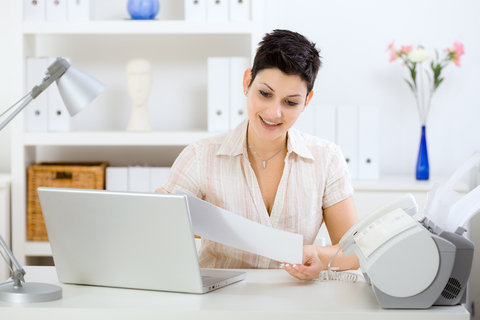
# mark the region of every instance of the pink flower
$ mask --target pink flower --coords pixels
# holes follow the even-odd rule
[[[453,46],[453,48],[447,48],[446,51],[447,52],[449,53],[450,59],[448,59],[456,64],[454,65],[460,66],[460,58],[464,53],[464,45],[461,43],[457,41],[456,41]]]
[[[387,49],[385,50],[387,51],[391,50],[394,51],[395,50],[394,47],[394,41],[392,41],[389,45]]]
[[[456,55],[460,56],[464,54],[464,45],[461,43],[457,41],[454,43],[453,50],[454,51]]]
[[[413,47],[414,46],[402,46],[401,51],[405,53],[406,54],[407,54],[412,51]]]
[[[459,67],[461,66],[460,59],[458,58],[452,58],[451,61],[455,63],[455,65]]]
[[[392,62],[396,60],[399,56],[397,52],[393,50],[391,50],[390,54],[390,58],[389,62]]]
[[[394,47],[394,41],[392,41],[389,45],[387,49],[387,51],[390,51],[390,59],[389,61],[391,62],[395,60],[400,56],[400,52],[397,52]]]

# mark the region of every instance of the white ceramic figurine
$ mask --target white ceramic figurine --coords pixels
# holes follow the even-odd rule
[[[152,128],[148,112],[148,100],[153,81],[153,75],[151,63],[144,59],[134,59],[129,61],[126,67],[126,79],[128,91],[132,100],[132,110],[129,123],[127,129],[129,131],[151,131]]]

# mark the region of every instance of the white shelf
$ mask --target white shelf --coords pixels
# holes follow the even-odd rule
[[[49,242],[41,241],[35,242],[31,241],[27,241],[24,247],[24,251],[26,256],[52,256],[52,252],[51,250],[50,243]]]
[[[97,34],[157,34],[251,34],[254,29],[254,25],[251,21],[245,22],[235,22],[231,21],[225,22],[217,22],[207,21],[203,22],[176,20],[163,21],[153,20],[114,20],[110,21],[97,21],[75,22],[29,22],[27,21],[23,23],[23,33],[27,35],[34,35],[51,34],[55,35],[70,34],[88,34],[92,35]]]
[[[150,132],[146,133],[140,132],[74,132],[56,133],[50,132],[46,133],[38,132],[28,132],[23,134],[23,142],[25,146],[186,146],[199,140],[213,136],[219,133],[204,131],[160,132]]]
[[[412,175],[406,176],[383,176],[376,180],[352,180],[352,186],[355,191],[385,191],[408,192],[426,192],[430,191],[435,183],[439,183],[443,185],[447,182],[449,177],[432,177],[428,180],[416,180],[413,172]],[[454,188],[455,191],[465,193],[469,191],[469,187],[467,183],[460,181]]]
[[[197,57],[197,50],[192,50],[189,41],[198,36],[204,35],[216,45],[208,48],[208,55],[217,54],[233,55],[240,51],[245,56],[245,45],[224,49],[214,41],[225,39],[222,35],[232,36],[244,44],[248,41],[250,45],[250,53],[252,60],[258,44],[264,34],[264,0],[251,0],[251,21],[241,22],[228,21],[224,22],[171,20],[96,20],[81,22],[43,22],[23,21],[24,1],[10,0],[10,5],[12,36],[12,69],[24,70],[25,58],[31,56],[61,56],[70,50],[77,53],[79,57],[83,54],[76,51],[75,45],[81,46],[85,45],[84,41],[98,42],[101,47],[96,47],[99,52],[92,52],[92,57],[98,55],[99,59],[84,58],[84,67],[96,68],[96,64],[102,64],[108,72],[118,68],[124,69],[126,60],[153,49],[148,45],[153,39],[167,46],[172,42],[180,47],[185,55],[172,57],[160,55],[156,60],[158,64],[172,61],[172,68],[176,68],[187,75],[193,69],[201,67],[201,73],[205,68]],[[121,131],[52,133],[48,132],[25,132],[24,114],[12,121],[12,182],[11,187],[12,211],[12,248],[19,263],[24,265],[27,257],[52,256],[49,242],[31,242],[26,240],[27,210],[27,183],[26,168],[29,164],[38,162],[40,158],[55,156],[56,150],[36,147],[49,146],[58,146],[61,152],[65,151],[63,147],[83,147],[86,159],[95,158],[96,146],[111,146],[118,147],[120,156],[131,156],[131,146],[186,146],[199,140],[213,136],[219,133],[204,131],[189,131],[137,133]],[[102,39],[107,39],[111,35],[120,35],[115,38],[125,40],[112,62],[109,55],[102,55],[103,45],[110,46]],[[12,96],[21,96],[24,91],[25,75],[21,71],[12,77]],[[165,148],[164,162],[178,152],[178,148]],[[70,42],[64,46],[65,34]],[[168,42],[163,43],[164,34]],[[191,64],[183,65],[183,60]],[[186,35],[186,37],[177,37],[177,35]],[[76,35],[80,37],[69,38]]]

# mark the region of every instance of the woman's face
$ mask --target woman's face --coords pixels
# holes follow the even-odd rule
[[[309,93],[307,98],[307,83],[296,75],[287,75],[275,68],[261,70],[256,76],[250,87],[248,85],[251,80],[251,68],[246,71],[244,77],[244,91],[248,91],[247,98],[247,111],[249,119],[249,129],[253,129],[256,135],[262,140],[271,141],[284,138],[288,129],[292,127],[309,102],[313,94],[313,91]]]

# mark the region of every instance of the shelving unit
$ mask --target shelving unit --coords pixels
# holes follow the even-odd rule
[[[158,34],[225,34],[229,35],[238,34],[244,34],[248,35],[254,33],[255,25],[255,21],[241,22],[207,22],[198,22],[177,20],[163,21],[98,21],[76,22],[24,22],[23,27],[23,34],[28,35],[43,35],[48,34],[59,35],[64,34],[68,35],[77,34]]]
[[[195,22],[179,20],[147,21],[111,20],[94,20],[86,22],[35,22],[23,21],[23,1],[10,0],[12,23],[12,70],[16,70],[12,77],[12,100],[25,95],[25,58],[29,56],[69,56],[77,67],[89,73],[93,70],[104,77],[97,76],[109,87],[109,80],[115,79],[112,89],[97,99],[95,108],[88,108],[77,116],[70,132],[59,133],[45,132],[25,132],[23,113],[13,120],[11,125],[12,147],[12,249],[20,264],[28,264],[31,258],[52,256],[49,242],[26,242],[26,195],[27,185],[26,168],[31,164],[41,161],[39,157],[54,148],[54,156],[69,148],[82,148],[81,150],[94,150],[90,160],[96,161],[94,153],[99,147],[120,148],[125,154],[132,153],[131,148],[164,148],[170,158],[175,158],[180,148],[214,134],[207,131],[206,116],[199,116],[204,111],[196,105],[199,99],[206,107],[206,85],[202,78],[191,79],[190,70],[206,75],[206,59],[207,55],[230,56],[240,55],[253,57],[257,46],[264,33],[264,0],[251,0],[251,22]],[[150,102],[158,100],[164,109],[153,117],[169,117],[163,122],[165,130],[146,133],[123,132],[120,123],[126,119],[120,119],[115,105],[119,103],[118,77],[124,74],[125,60],[144,54],[168,74],[174,71],[183,72],[185,81],[159,83],[158,87],[169,94],[171,88],[186,87],[177,104],[172,107],[172,99],[165,102],[153,88]],[[105,127],[99,124],[102,117],[109,121]],[[233,45],[223,43],[230,39]],[[175,48],[167,52],[162,48]]]
[[[212,132],[204,131],[182,131],[178,132],[172,131],[170,132],[134,133],[128,132],[77,132],[55,133],[25,133],[23,137],[23,144],[26,146],[118,146],[185,146],[204,138],[212,136]]]

